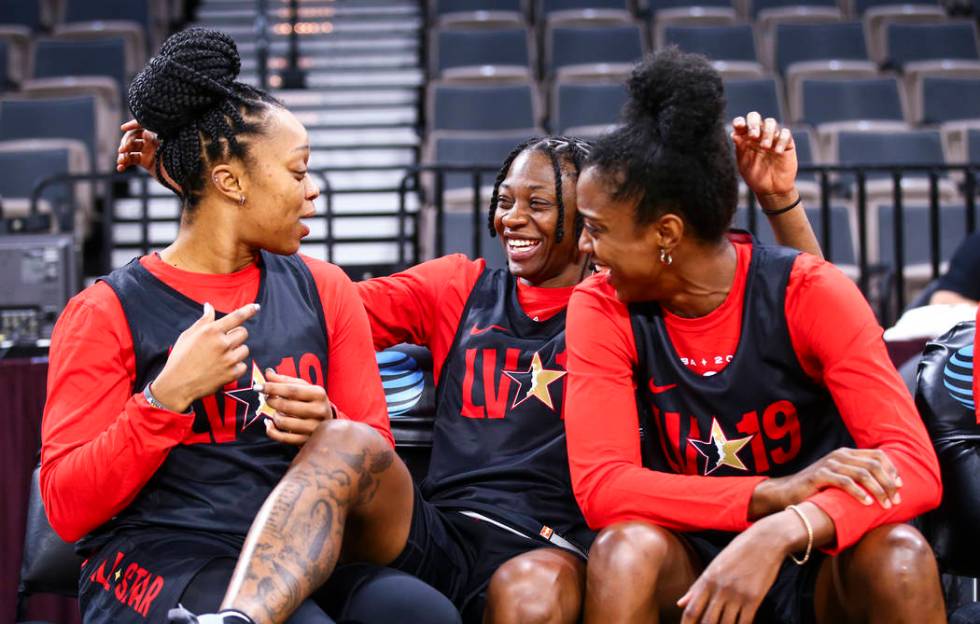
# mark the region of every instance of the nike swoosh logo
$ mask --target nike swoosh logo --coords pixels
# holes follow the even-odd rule
[[[494,329],[505,332],[508,332],[507,328],[502,327],[498,325],[491,325],[487,327],[483,328],[478,328],[475,324],[470,331],[470,335],[475,336],[480,335]]]
[[[652,378],[651,378],[648,385],[650,390],[653,394],[658,394],[666,392],[676,387],[678,384],[670,384],[661,386],[657,386]]]

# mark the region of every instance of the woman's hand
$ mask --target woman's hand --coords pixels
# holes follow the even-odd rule
[[[801,503],[820,490],[835,487],[843,490],[865,505],[870,505],[877,501],[881,506],[887,509],[901,502],[899,489],[903,486],[898,471],[885,452],[877,449],[862,449],[840,448],[830,453],[801,471],[790,476],[766,480],[760,483],[753,493],[749,510],[750,519],[760,518],[783,509],[788,505]]]
[[[793,552],[806,550],[810,538],[807,527],[793,510],[785,510],[761,520],[739,535],[711,562],[677,604],[683,609],[682,624],[703,624],[751,622],[764,598],[774,583],[784,559]],[[809,544],[811,551],[833,539],[834,529],[829,517],[813,504],[805,504],[798,509],[806,514],[813,530],[813,542]]]
[[[204,314],[179,336],[161,372],[151,384],[151,392],[158,401],[175,412],[185,412],[194,400],[213,393],[228,383],[238,379],[247,372],[248,366],[244,363],[250,351],[245,344],[249,333],[242,325],[259,311],[259,304],[248,304],[215,321],[215,310],[210,304],[204,303]]]
[[[121,125],[120,129],[124,132],[119,144],[117,161],[117,172],[123,172],[131,166],[138,166],[155,176],[155,165],[157,150],[160,143],[157,135],[153,132],[142,128],[136,120],[132,119]]]
[[[789,129],[781,126],[774,118],[762,119],[759,113],[754,111],[743,117],[738,117],[734,120],[731,136],[736,148],[736,159],[740,175],[759,200],[763,208],[771,209],[787,205],[795,201],[798,196],[795,186],[798,164],[794,140]]]
[[[273,439],[291,445],[302,446],[310,437],[321,422],[334,418],[335,414],[331,403],[324,388],[318,385],[311,384],[302,379],[281,375],[269,368],[266,373],[266,382],[262,388],[255,388],[268,396],[266,403],[277,412],[271,421],[266,421],[267,434]]]

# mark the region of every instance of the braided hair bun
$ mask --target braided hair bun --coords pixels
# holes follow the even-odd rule
[[[131,110],[140,124],[164,137],[173,136],[184,126],[232,95],[231,87],[240,72],[241,62],[236,45],[228,35],[214,30],[195,28],[176,33],[165,41],[160,51],[135,78],[130,86],[128,99]]]

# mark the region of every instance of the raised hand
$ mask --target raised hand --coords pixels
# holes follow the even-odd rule
[[[762,119],[759,113],[754,111],[743,117],[738,117],[733,121],[731,137],[736,147],[736,160],[740,174],[746,183],[763,203],[767,197],[778,195],[780,199],[795,193],[795,183],[798,166],[797,155],[792,134],[788,128],[783,127],[773,118]]]
[[[124,132],[119,144],[116,170],[122,172],[132,166],[138,166],[148,171],[151,175],[155,175],[155,164],[157,149],[159,145],[159,140],[156,134],[141,127],[136,120],[132,119],[121,125],[120,129]]]

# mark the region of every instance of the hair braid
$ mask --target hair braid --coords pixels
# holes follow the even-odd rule
[[[282,106],[277,100],[260,90],[236,81],[242,64],[234,41],[226,34],[208,29],[194,28],[174,34],[165,41],[160,51],[134,79],[129,90],[129,104],[135,117],[142,126],[157,133],[160,139],[156,169],[158,178],[181,198],[184,208],[192,209],[198,202],[205,183],[205,171],[212,164],[233,158],[246,159],[249,153],[241,138],[261,132],[264,112],[269,106]],[[180,190],[165,181],[160,168],[165,168]]]

